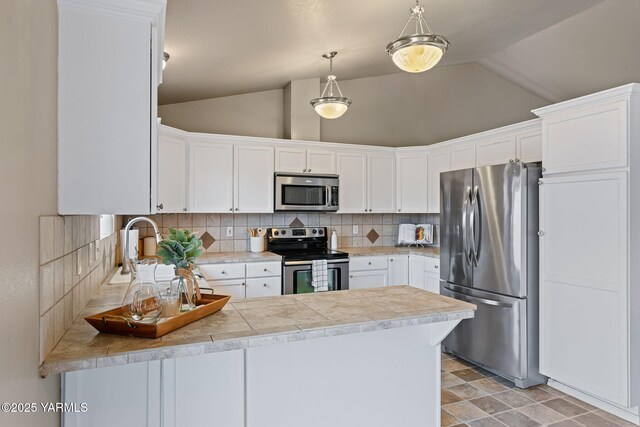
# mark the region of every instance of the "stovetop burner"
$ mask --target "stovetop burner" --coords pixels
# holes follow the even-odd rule
[[[348,258],[349,253],[328,249],[328,231],[326,227],[303,227],[301,228],[271,228],[267,229],[267,250],[282,256],[285,261],[304,261],[322,259],[339,259]]]
[[[285,261],[304,261],[322,259],[341,259],[348,258],[349,254],[345,252],[327,249],[323,250],[306,250],[302,249],[294,250],[286,250],[282,249],[280,250],[272,250],[270,251],[276,254],[282,256]]]

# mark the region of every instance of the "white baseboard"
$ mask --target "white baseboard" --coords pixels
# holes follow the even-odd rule
[[[640,425],[640,416],[638,407],[630,408],[624,408],[605,402],[585,393],[558,382],[552,379],[548,379],[548,386],[549,386],[592,405],[596,407],[637,425]]]

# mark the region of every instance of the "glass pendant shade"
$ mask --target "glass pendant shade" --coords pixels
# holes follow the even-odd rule
[[[345,114],[352,102],[351,99],[344,97],[338,85],[335,75],[329,75],[324,89],[320,97],[312,99],[310,103],[314,108],[317,114],[326,119],[335,119],[340,117]],[[329,59],[330,63],[330,73],[333,68],[332,61],[337,52],[331,52],[322,56],[326,59]],[[339,95],[340,96],[334,95],[334,85],[337,90]]]
[[[418,73],[426,71],[432,68],[439,63],[448,48],[449,44],[448,40],[442,36],[432,34],[423,16],[424,8],[417,3],[411,10],[412,14],[402,31],[399,38],[393,41],[387,45],[386,50],[391,57],[395,65],[402,70],[411,73]],[[405,30],[412,19],[415,20],[416,32],[414,35],[403,36]],[[429,33],[424,33],[425,28]]]

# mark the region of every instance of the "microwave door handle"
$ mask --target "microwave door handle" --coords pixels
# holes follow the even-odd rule
[[[331,206],[332,201],[331,199],[332,195],[331,191],[331,187],[330,185],[326,185],[326,206],[327,208],[331,208],[332,204]]]

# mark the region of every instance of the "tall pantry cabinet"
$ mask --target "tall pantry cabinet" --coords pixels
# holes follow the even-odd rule
[[[640,401],[640,85],[632,84],[535,110],[542,119],[543,175],[540,186],[540,371],[554,382],[637,415],[637,406]]]
[[[130,214],[155,212],[155,195],[150,188],[155,187],[157,87],[161,80],[163,43],[163,34],[166,0],[58,0],[58,213],[63,214],[90,214],[111,213]]]

